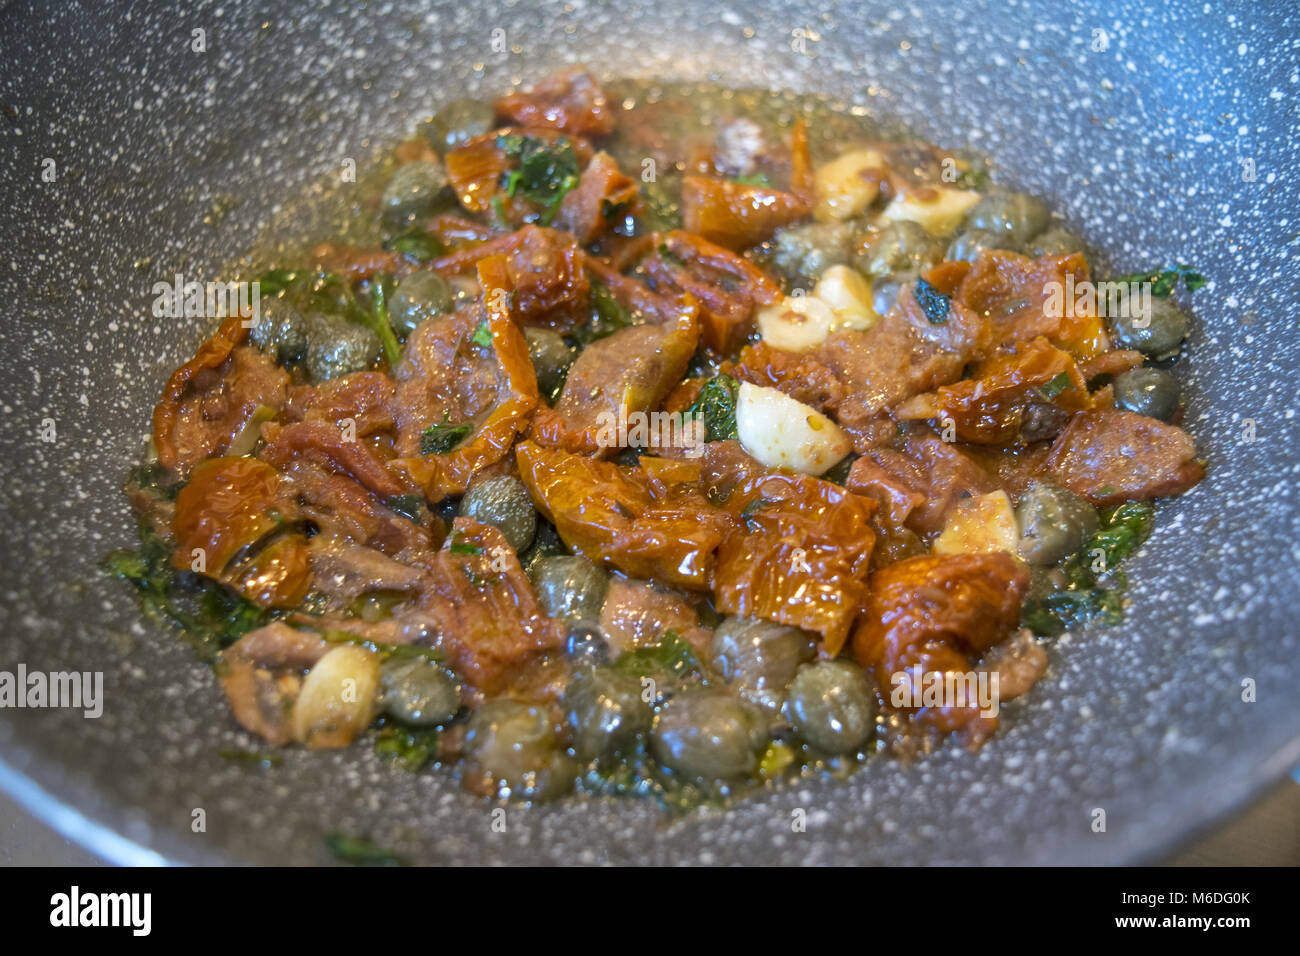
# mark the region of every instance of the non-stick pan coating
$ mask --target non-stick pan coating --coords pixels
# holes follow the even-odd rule
[[[115,860],[323,862],[322,832],[358,833],[424,862],[1116,862],[1152,858],[1300,762],[1300,623],[1297,384],[1300,380],[1297,158],[1297,9],[1285,4],[1083,3],[757,3],[752,0],[598,4],[194,2],[172,11],[137,2],[12,3],[0,10],[1,337],[0,456],[4,489],[1,669],[103,671],[107,705],[97,721],[68,710],[0,710],[1,781],[37,812]],[[409,775],[383,767],[365,745],[341,753],[289,752],[282,766],[262,772],[221,758],[219,750],[254,746],[232,722],[212,675],[180,642],[142,621],[126,586],[96,572],[101,554],[133,539],[121,478],[142,452],[149,411],[169,370],[194,349],[201,322],[152,317],[153,283],[177,273],[204,281],[255,241],[285,199],[336,176],[345,157],[364,162],[451,96],[493,93],[566,61],[583,61],[602,76],[637,75],[827,92],[879,114],[903,117],[923,138],[992,155],[1002,181],[1046,196],[1100,253],[1099,273],[1190,262],[1213,281],[1191,301],[1197,324],[1182,372],[1189,395],[1187,425],[1209,463],[1209,479],[1159,512],[1156,535],[1130,567],[1132,608],[1124,625],[1056,643],[1049,680],[1007,710],[1004,732],[977,754],[951,746],[910,768],[881,758],[844,786],[804,784],[749,800],[727,814],[672,823],[649,805],[619,801],[509,809],[506,833],[492,832],[488,808],[437,774]],[[807,833],[791,832],[794,809],[807,811]],[[56,441],[38,439],[43,419],[55,421]],[[1093,832],[1094,809],[1106,810],[1106,832]],[[1242,702],[1244,679],[1255,681],[1256,702]],[[194,29],[205,30],[206,52],[193,51]]]

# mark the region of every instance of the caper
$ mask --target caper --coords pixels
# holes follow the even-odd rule
[[[635,677],[601,666],[581,671],[574,676],[564,694],[563,707],[571,731],[574,750],[583,761],[610,757],[628,750],[634,745],[637,737],[650,729],[653,716],[650,703],[643,699],[641,682]]]
[[[544,558],[565,554],[566,550],[554,526],[544,518],[538,516],[536,530],[532,544],[520,556],[521,564],[531,577],[534,566]]]
[[[451,101],[425,124],[424,132],[433,147],[441,153],[451,149],[474,137],[487,133],[495,126],[494,110],[489,103],[467,98],[460,98]]]
[[[1111,337],[1117,347],[1141,351],[1144,355],[1157,360],[1173,357],[1178,353],[1188,332],[1188,319],[1185,313],[1167,299],[1146,295],[1134,299],[1127,286],[1118,286],[1118,295],[1110,295],[1113,287],[1103,284],[1099,298],[1104,308]]]
[[[587,559],[579,556],[558,556],[540,559],[529,571],[541,605],[549,616],[559,618],[598,618],[609,587],[608,575]]]
[[[306,355],[311,324],[282,294],[262,300],[257,319],[249,334],[251,342],[267,353],[281,365],[302,360]]]
[[[1034,238],[1028,243],[1026,251],[1029,256],[1036,258],[1051,256],[1056,257],[1071,255],[1077,253],[1086,253],[1086,247],[1082,239],[1065,229],[1058,226],[1048,229]]]
[[[588,618],[574,620],[570,625],[566,640],[566,652],[577,669],[585,667],[602,665],[610,662],[611,654],[608,637],[598,621]]]
[[[311,313],[307,316],[308,340],[305,364],[311,378],[318,382],[333,379],[370,368],[380,356],[381,344],[377,334],[372,330],[342,318],[321,313]]]
[[[475,482],[462,498],[458,510],[460,515],[497,528],[506,539],[507,543],[518,552],[525,550],[533,540],[536,531],[537,517],[532,500],[523,482],[513,476],[501,475]]]
[[[884,277],[894,272],[923,270],[937,263],[941,258],[941,246],[920,224],[909,221],[899,221],[886,224],[870,234],[864,244],[854,256],[854,263],[858,270],[874,278]]]
[[[957,235],[950,244],[945,255],[946,260],[957,262],[975,262],[981,253],[990,250],[1017,251],[1017,243],[1006,233],[996,233],[983,229],[969,229]]]
[[[1051,565],[1078,551],[1098,527],[1098,514],[1088,502],[1066,489],[1035,481],[1020,497],[1016,510],[1020,555],[1030,565]]]
[[[832,223],[812,223],[788,227],[777,232],[772,241],[772,264],[776,270],[791,280],[811,288],[822,274],[833,265],[849,264],[855,227],[848,223],[836,222]]]
[[[544,709],[519,700],[500,698],[486,702],[469,717],[463,747],[469,772],[491,778],[499,792],[507,788],[511,794],[531,799],[542,799],[561,795],[571,789],[578,769],[561,747],[554,726]]]
[[[456,714],[461,705],[460,687],[453,677],[436,663],[424,658],[391,658],[381,666],[381,685],[383,706],[388,713],[406,723],[418,726],[430,726],[444,723]]]
[[[404,334],[412,333],[417,326],[427,319],[453,311],[454,293],[449,283],[440,275],[430,270],[416,270],[401,278],[397,283],[389,301],[390,319],[395,329]]]
[[[574,352],[565,342],[562,336],[552,330],[530,327],[525,330],[525,337],[536,374],[539,391],[548,398],[557,395],[575,358]]]
[[[798,629],[765,620],[729,617],[715,630],[712,643],[713,665],[720,675],[742,696],[769,709],[778,709],[784,699],[786,687],[801,663],[811,659],[815,652],[811,636]]]
[[[769,723],[764,711],[755,704],[716,691],[689,690],[670,699],[664,706],[655,723],[651,739],[651,752],[661,764],[687,777],[704,780],[731,780],[752,775],[757,768],[760,754],[769,737]]]
[[[448,182],[447,174],[441,163],[431,160],[418,160],[399,167],[390,179],[383,192],[382,203],[385,219],[394,223],[408,222],[433,211],[446,198]]]
[[[1116,407],[1164,421],[1172,419],[1178,407],[1180,392],[1178,383],[1172,374],[1164,370],[1147,367],[1142,367],[1129,370],[1117,376],[1113,381],[1114,399]]]
[[[966,221],[969,228],[980,229],[1011,238],[1020,246],[1046,228],[1050,219],[1050,211],[1040,199],[1023,193],[1013,192],[1004,193],[1000,192],[985,196],[971,209]]]
[[[900,273],[888,276],[873,283],[872,290],[872,306],[877,315],[885,316],[896,306],[899,293],[903,287],[914,285],[918,277],[917,273]]]
[[[819,661],[800,668],[790,685],[785,710],[796,732],[811,745],[826,753],[843,754],[858,750],[874,732],[878,704],[872,680],[861,667],[847,660]]]

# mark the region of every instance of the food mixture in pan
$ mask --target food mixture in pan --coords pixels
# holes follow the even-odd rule
[[[1125,581],[1120,565],[1150,534],[1154,500],[1186,492],[1205,471],[1181,419],[1176,367],[1189,321],[1173,300],[1204,281],[1186,265],[1098,281],[1084,246],[1039,199],[992,185],[983,163],[917,141],[812,97],[628,82],[602,85],[578,67],[491,102],[452,101],[355,188],[362,213],[348,231],[257,277],[253,307],[230,317],[168,381],[154,411],[151,456],[125,488],[140,518],[141,546],[109,557],[109,569],[134,583],[149,611],[173,623],[213,665],[236,722],[262,742],[242,756],[269,761],[278,746],[345,747],[362,738],[406,769],[444,768],[473,793],[534,801],[576,792],[648,795],[687,808],[801,776],[843,776],[877,754],[918,755],[950,737],[974,748],[996,733],[1000,705],[1027,693],[1048,668],[1044,640],[1120,619]]]

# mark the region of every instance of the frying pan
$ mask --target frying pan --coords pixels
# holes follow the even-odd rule
[[[1300,298],[1296,210],[1299,10],[1288,4],[1123,3],[805,3],[728,0],[615,3],[197,2],[174,8],[116,0],[17,3],[0,8],[0,237],[3,518],[1,669],[102,671],[106,707],[98,720],[71,710],[0,710],[0,782],[35,813],[108,858],[124,862],[324,863],[323,832],[364,836],[418,861],[445,863],[1110,863],[1154,860],[1300,763],[1300,684],[1296,398],[1300,356],[1294,310]],[[132,520],[118,487],[142,451],[150,409],[169,370],[193,352],[203,323],[152,316],[153,283],[176,274],[211,280],[272,229],[295,236],[331,228],[317,213],[290,213],[284,203],[336,178],[344,158],[370,159],[454,95],[490,95],[576,60],[605,77],[622,75],[823,92],[880,117],[899,117],[930,142],[992,155],[999,181],[1046,196],[1096,251],[1100,275],[1186,261],[1212,280],[1191,302],[1197,325],[1181,370],[1188,397],[1186,422],[1209,464],[1209,477],[1187,496],[1160,506],[1156,533],[1130,567],[1132,605],[1122,626],[1061,639],[1052,646],[1049,679],[1004,711],[1004,731],[976,754],[951,745],[912,765],[874,759],[847,784],[804,782],[747,800],[726,814],[672,819],[646,803],[598,800],[509,810],[506,833],[492,831],[490,809],[439,774],[389,770],[363,744],[343,752],[287,752],[283,766],[262,771],[222,759],[220,750],[255,746],[231,720],[213,676],[182,643],[142,620],[127,588],[95,570],[102,553],[132,541]],[[790,826],[796,809],[806,813],[806,833]]]

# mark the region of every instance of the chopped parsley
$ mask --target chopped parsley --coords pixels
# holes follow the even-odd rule
[[[453,450],[473,432],[473,426],[470,422],[457,425],[450,425],[450,412],[445,410],[443,421],[429,426],[420,434],[420,451],[422,455],[445,454]]]
[[[1117,284],[1128,285],[1134,283],[1143,284],[1150,283],[1152,295],[1159,298],[1165,298],[1175,291],[1181,280],[1188,292],[1195,292],[1206,284],[1207,280],[1190,266],[1183,264],[1176,264],[1173,268],[1130,274],[1107,280],[1106,284]]]
[[[1135,552],[1151,533],[1154,509],[1147,503],[1127,503],[1103,513],[1101,524],[1080,552],[1067,559],[1061,568],[1067,583],[1063,587],[1029,599],[1022,610],[1021,624],[1041,636],[1056,636],[1067,630],[1077,630],[1094,621],[1107,625],[1116,623],[1122,618],[1123,594],[1128,581],[1118,566]]]
[[[147,615],[176,627],[182,636],[207,663],[215,663],[223,650],[244,634],[275,619],[278,613],[261,608],[212,578],[175,568],[169,563],[173,547],[156,533],[142,525],[139,532],[139,542],[136,548],[115,550],[103,559],[101,566],[106,573],[132,583]]]
[[[672,679],[704,674],[700,662],[692,646],[671,629],[665,632],[659,643],[651,645],[644,645],[627,650],[618,657],[614,664],[615,669],[629,676]]]
[[[386,243],[386,248],[400,253],[420,263],[427,262],[446,252],[443,244],[435,237],[431,235],[421,226],[416,225],[395,236]]]
[[[1046,401],[1052,401],[1065,390],[1072,387],[1072,383],[1068,372],[1061,372],[1038,389],[1039,393]]]
[[[729,375],[718,375],[706,382],[695,401],[687,412],[687,417],[703,419],[707,430],[706,441],[713,442],[737,438],[736,406],[739,382]]]
[[[585,346],[594,341],[635,324],[635,317],[631,312],[619,303],[607,286],[594,279],[590,283],[590,297],[592,309],[592,317],[589,323],[577,331],[574,336],[579,345]]]
[[[391,495],[386,501],[387,507],[398,514],[418,524],[421,520],[424,501],[422,495],[410,494]]]
[[[439,730],[432,727],[413,727],[393,721],[380,728],[375,741],[375,753],[412,773],[420,770],[436,756]]]
[[[489,325],[486,320],[479,324],[471,338],[471,342],[484,348],[492,348],[492,334]]]
[[[565,195],[578,185],[579,172],[577,159],[569,139],[562,137],[552,141],[522,134],[499,135],[496,142],[507,158],[518,161],[517,167],[508,174],[505,186],[506,194],[512,198],[518,194],[544,208],[540,224],[547,225],[555,215]]]
[[[336,832],[325,834],[324,845],[328,852],[338,861],[354,865],[367,866],[409,866],[407,859],[378,846],[365,838],[352,837]]]

